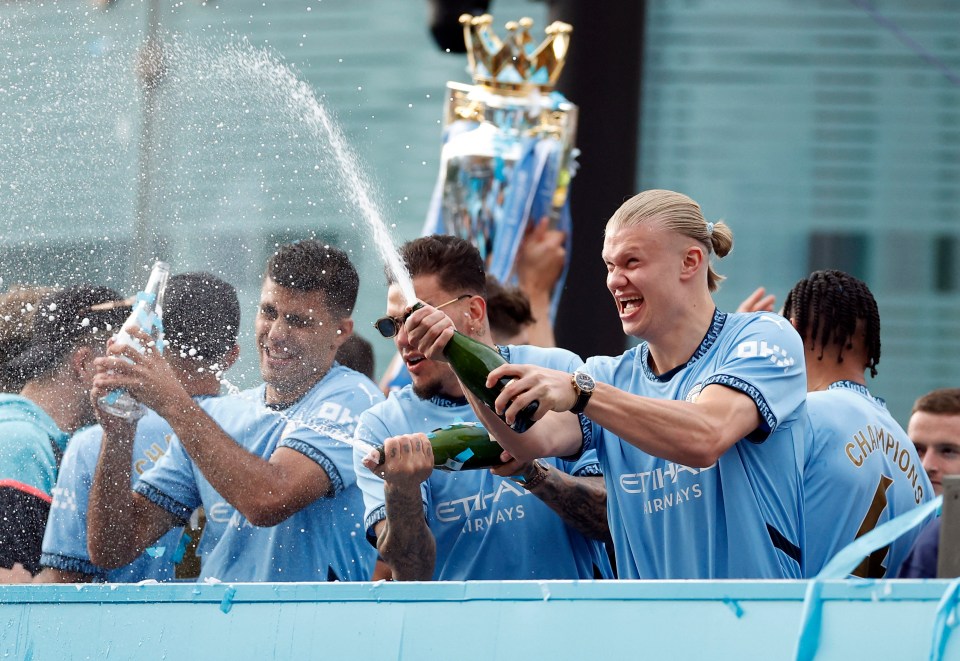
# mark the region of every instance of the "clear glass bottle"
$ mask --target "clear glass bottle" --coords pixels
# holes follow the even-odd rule
[[[163,298],[170,271],[169,263],[158,261],[153,266],[144,291],[139,292],[131,313],[120,330],[113,336],[113,342],[132,347],[143,354],[144,348],[137,339],[129,335],[128,329],[137,326],[153,338],[156,350],[162,353],[164,347],[162,319]],[[101,409],[115,416],[132,420],[139,419],[145,411],[145,407],[124,390],[115,390],[100,398],[99,405]]]

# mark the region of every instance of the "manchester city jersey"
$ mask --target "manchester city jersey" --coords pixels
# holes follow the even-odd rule
[[[597,380],[636,395],[659,399],[695,401],[702,389],[716,383],[750,396],[760,415],[760,427],[726,451],[712,467],[690,467],[649,455],[594,423],[585,435],[585,448],[596,448],[607,484],[608,512],[620,579],[800,578],[802,558],[801,477],[806,382],[802,343],[797,333],[784,318],[771,314],[728,314],[717,311],[699,347],[686,364],[658,376],[650,369],[646,342],[617,357],[589,358],[585,370]]]
[[[613,575],[602,543],[586,538],[564,522],[558,515],[534,495],[512,480],[494,475],[488,470],[435,471],[420,485],[427,522],[436,542],[435,580],[586,579]],[[460,422],[477,422],[476,415],[465,399],[452,400],[438,396],[428,400],[420,400],[409,386],[390,394],[389,400],[364,412],[357,430],[358,438],[372,445],[381,445],[387,438],[405,433],[426,432]],[[360,464],[365,453],[358,450],[355,455],[358,479],[365,500],[365,528],[372,544],[376,543],[373,533],[374,525],[386,518],[383,481]],[[513,362],[530,363],[572,372],[583,363],[569,351],[522,346],[501,348],[504,357]],[[585,453],[576,463],[548,458],[547,463],[572,475],[600,475],[595,453]]]
[[[138,558],[124,567],[108,571],[90,562],[87,546],[87,511],[90,491],[100,452],[103,431],[99,424],[77,432],[70,440],[61,464],[43,540],[42,566],[90,575],[96,580],[107,580],[111,582],[137,582],[148,579],[161,581],[173,579],[183,530],[175,527],[163,536]],[[170,427],[164,419],[150,409],[138,423],[134,441],[132,483],[164,455],[173,435]],[[195,398],[201,406],[212,398]]]
[[[331,492],[272,527],[255,527],[212,488],[175,437],[162,460],[142,476],[135,490],[184,521],[202,503],[208,520],[198,550],[202,560],[201,580],[209,576],[224,581],[289,581],[370,580],[376,555],[365,541],[362,524],[363,500],[356,483],[350,442],[360,413],[384,398],[375,385],[367,378],[337,363],[300,401],[281,411],[265,405],[265,386],[233,396],[219,398],[208,412],[232,438],[253,454],[268,459],[278,447],[287,447],[302,453],[322,467],[331,481]]]
[[[806,437],[806,451],[803,480],[806,535],[804,576],[814,576],[842,548],[875,527],[920,505],[933,497],[933,490],[912,442],[889,413],[882,401],[872,396],[865,386],[849,381],[839,381],[830,385],[828,390],[808,393],[807,408],[810,423]],[[894,577],[923,527],[918,526],[868,557],[852,574],[867,578]]]

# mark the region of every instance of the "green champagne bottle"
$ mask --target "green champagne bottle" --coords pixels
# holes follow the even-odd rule
[[[478,423],[462,423],[434,430],[426,435],[433,449],[435,469],[452,472],[488,468],[503,464],[500,458],[503,448],[491,438],[483,426]],[[383,446],[376,446],[380,456],[379,464],[383,464],[385,460]]]
[[[509,383],[510,379],[502,378],[491,388],[486,388],[486,379],[491,371],[507,362],[497,350],[462,333],[456,331],[444,349],[444,354],[463,385],[490,409],[495,412],[495,402],[504,387]],[[522,409],[516,416],[511,428],[518,433],[523,433],[536,422],[533,418],[540,404],[535,400]],[[411,309],[411,313],[423,305],[418,303]]]

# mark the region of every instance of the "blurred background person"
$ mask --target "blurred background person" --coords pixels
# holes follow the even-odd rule
[[[517,345],[530,344],[530,328],[535,322],[531,309],[530,302],[518,287],[504,287],[492,276],[488,274],[486,281],[487,293],[486,297],[487,305],[487,314],[494,343],[502,346],[512,344]]]
[[[375,373],[375,359],[372,344],[362,337],[354,333],[343,342],[337,351],[335,360],[342,365],[360,373],[372,380]]]
[[[25,383],[17,375],[4,370],[3,365],[23,351],[29,343],[34,315],[41,297],[53,292],[55,288],[43,287],[26,287],[17,285],[0,295],[0,392],[18,393]]]
[[[960,388],[943,388],[927,393],[916,400],[908,424],[907,432],[916,447],[936,495],[942,495],[942,477],[949,475],[960,475]]]
[[[960,388],[942,388],[930,392],[916,399],[908,425],[907,432],[917,449],[936,495],[943,495],[942,479],[946,475],[960,475]],[[938,516],[921,531],[900,571],[900,578],[937,578],[938,553],[941,527],[941,520]]]
[[[129,565],[108,572],[90,561],[87,549],[87,505],[103,434],[102,426],[96,425],[78,432],[71,438],[63,459],[44,536],[40,571],[34,582],[85,582],[96,580],[115,582],[137,582],[148,579],[169,580],[175,578],[175,568],[183,556],[183,529],[175,527]],[[209,273],[190,273],[171,276],[164,297],[164,327],[167,346],[164,356],[185,389],[202,408],[220,393],[220,374],[230,368],[240,354],[237,340],[240,324],[240,306],[234,286]],[[156,463],[168,449],[173,431],[166,421],[150,409],[138,422],[133,451],[133,478],[137,478]]]
[[[93,360],[103,355],[107,341],[123,322],[130,309],[115,290],[91,285],[78,285],[44,296],[39,303],[28,347],[4,366],[14,378],[25,382],[19,395],[0,394],[0,566],[9,568],[18,562],[32,573],[38,572],[42,540],[60,462],[71,434],[95,421],[89,394],[96,371]]]

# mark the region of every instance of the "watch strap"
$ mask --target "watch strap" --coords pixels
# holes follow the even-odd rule
[[[588,402],[594,391],[584,391],[578,389],[578,396],[574,406],[569,410],[573,413],[578,415],[583,413]]]
[[[547,478],[549,468],[547,464],[538,459],[532,462],[533,474],[529,477],[524,476],[518,479],[513,480],[522,486],[527,490],[530,491],[537,487]]]

